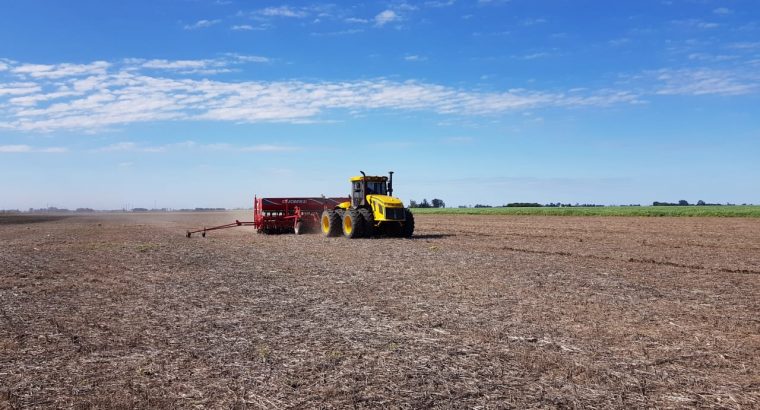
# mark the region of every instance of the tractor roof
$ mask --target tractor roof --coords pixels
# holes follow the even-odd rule
[[[384,176],[366,176],[366,181],[371,182],[383,182],[387,181],[388,177]],[[351,183],[352,182],[360,181],[365,177],[361,176],[355,176],[350,178]]]

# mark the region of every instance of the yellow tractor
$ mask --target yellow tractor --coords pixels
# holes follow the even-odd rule
[[[346,238],[368,237],[379,235],[385,235],[403,237],[412,237],[414,229],[414,216],[403,204],[401,200],[392,196],[393,190],[392,184],[393,172],[389,172],[389,177],[383,176],[368,176],[361,170],[362,175],[350,178],[351,188],[350,201],[343,202],[333,209],[324,210],[321,217],[321,230],[324,235],[331,237],[343,234]]]

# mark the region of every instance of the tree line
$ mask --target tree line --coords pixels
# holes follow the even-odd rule
[[[423,199],[421,203],[414,200],[409,200],[409,208],[445,208],[445,203],[442,199],[434,198],[429,203],[427,199]]]

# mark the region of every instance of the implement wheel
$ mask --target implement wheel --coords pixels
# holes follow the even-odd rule
[[[356,238],[364,236],[364,219],[357,209],[349,209],[344,213],[342,223],[342,231],[344,236],[348,238]]]
[[[320,225],[323,235],[330,237],[334,237],[340,235],[341,231],[341,225],[342,223],[341,218],[335,210],[327,210],[323,211],[320,221]]]

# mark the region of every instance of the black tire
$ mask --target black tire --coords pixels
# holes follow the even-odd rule
[[[407,238],[412,237],[414,230],[415,226],[414,219],[413,215],[409,209],[405,209],[405,221],[401,223],[400,236]]]
[[[371,237],[375,235],[374,216],[371,210],[366,208],[360,208],[358,211],[362,218],[364,237]]]
[[[336,210],[332,210],[328,209],[328,210],[323,211],[320,221],[321,230],[324,236],[331,237],[339,236],[341,233],[341,228],[342,222],[341,217]]]
[[[344,213],[342,223],[341,223],[343,235],[347,238],[358,238],[364,236],[364,218],[357,209],[349,209]]]

